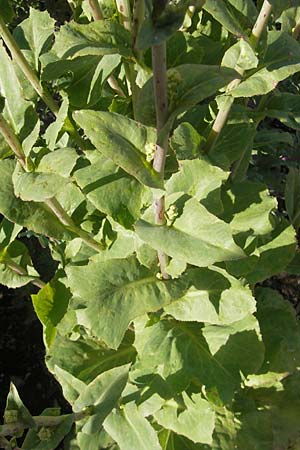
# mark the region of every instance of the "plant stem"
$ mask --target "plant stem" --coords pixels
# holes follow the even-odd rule
[[[153,163],[153,167],[160,175],[163,180],[164,178],[164,174],[166,157],[168,145],[168,136],[165,136],[161,142],[160,133],[167,120],[168,114],[167,76],[166,55],[166,44],[164,41],[163,43],[152,47],[152,60],[154,84],[155,103],[156,111],[157,140]],[[158,225],[165,225],[165,198],[164,197],[159,197],[154,200],[155,222]],[[166,268],[168,261],[167,255],[159,251],[158,256],[161,272],[164,279],[168,279],[169,277]]]
[[[221,109],[219,110],[212,128],[208,136],[204,150],[208,153],[213,149],[220,135],[220,134],[226,123],[231,110],[232,106],[234,102],[234,98],[230,96],[230,91],[236,87],[241,83],[244,71],[239,70],[241,77],[234,80],[230,83],[226,91],[228,95]],[[272,6],[268,0],[264,0],[262,7],[255,23],[252,30],[250,38],[250,43],[253,49],[256,48],[263,31],[265,28],[269,19],[272,10]]]
[[[89,0],[89,4],[94,20],[103,20],[104,17],[103,16],[98,0]]]
[[[133,48],[139,58],[140,53],[136,48],[136,43],[139,30],[141,24],[144,18],[145,14],[145,0],[135,0],[133,14]]]
[[[129,0],[116,0],[116,5],[121,18],[121,21],[125,29],[129,31],[133,30],[132,29],[131,16],[130,4]]]
[[[62,423],[66,418],[71,416],[74,422],[81,420],[89,415],[89,411],[83,411],[81,412],[59,416],[33,416],[32,418],[38,428],[43,427],[51,428],[52,427],[56,427]],[[6,424],[0,426],[0,437],[7,436],[14,436],[25,430],[29,428],[28,425],[22,422],[16,422],[12,423]]]
[[[98,252],[103,250],[104,246],[100,243],[95,240],[89,233],[76,226],[72,219],[62,207],[54,197],[49,199],[44,202],[51,210],[60,221],[64,225],[68,227],[78,236],[90,247],[94,249]],[[8,123],[6,121],[0,113],[0,131],[4,138],[7,143],[15,154],[22,167],[27,171],[26,158],[19,140]]]
[[[20,275],[30,276],[24,268],[19,265],[9,258],[5,257],[3,264],[10,268],[13,271]],[[30,281],[31,283],[40,288],[42,288],[46,285],[43,281],[38,278],[35,279]]]

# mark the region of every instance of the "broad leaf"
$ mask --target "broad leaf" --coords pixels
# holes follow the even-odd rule
[[[43,70],[42,77],[44,81],[53,81],[58,88],[67,93],[71,105],[78,108],[85,108],[94,106],[99,100],[102,87],[107,78],[111,73],[121,62],[121,57],[117,54],[104,56],[90,55],[77,57],[71,60],[66,60],[60,59],[56,61],[47,63],[43,60],[46,65]]]
[[[89,406],[93,407],[92,414],[87,420],[82,429],[83,432],[89,434],[96,433],[109,413],[111,412],[118,402],[127,382],[128,377],[129,365],[117,367],[105,372],[94,379],[80,394],[73,406],[73,411],[78,412]]]
[[[231,12],[226,4],[225,0],[206,0],[203,6],[203,9],[212,15],[214,19],[221,23],[223,27],[233,34],[237,36],[244,36],[244,31],[242,27],[239,23],[237,19]]]
[[[15,420],[11,420],[16,422],[20,421],[29,427],[35,429],[36,425],[31,415],[26,407],[23,403],[14,384],[11,382],[9,392],[7,397],[5,410],[4,415],[9,422],[8,418],[9,414],[16,414]]]
[[[171,315],[178,320],[203,322],[213,324],[229,324],[241,320],[250,314],[255,312],[255,302],[250,290],[237,280],[229,276],[226,272],[216,268],[210,269],[203,268],[201,269],[188,270],[188,274],[190,286],[187,292],[180,298],[164,308],[165,312]]]
[[[112,161],[107,159],[103,155],[99,155],[99,157],[90,165],[75,172],[74,176],[76,181],[88,199],[96,208],[112,217],[116,221],[126,227],[131,227],[139,216],[140,211],[142,204],[142,196],[144,192],[143,186],[134,178],[130,176],[125,172],[117,167]]]
[[[73,234],[68,231],[61,223],[50,211],[45,205],[31,202],[24,202],[15,196],[12,181],[12,177],[15,166],[14,160],[6,160],[4,161],[0,161],[0,179],[2,180],[0,190],[0,212],[10,221],[23,226],[35,232],[59,239],[64,239],[68,240],[73,238]]]
[[[121,409],[114,410],[107,418],[104,423],[104,428],[111,437],[116,441],[119,446],[120,450],[131,450],[136,447],[141,450],[161,450],[156,433],[147,420],[139,412],[135,404],[131,403],[126,405]]]
[[[262,68],[260,68],[252,75],[244,81],[237,87],[230,92],[235,97],[251,97],[255,95],[265,95],[274,89],[279,82],[299,71],[300,65],[300,49],[298,44],[292,37],[285,33],[278,33],[276,30],[268,33],[268,46]]]
[[[55,43],[52,49],[60,59],[73,58],[88,55],[99,55],[120,54],[126,57],[131,56],[131,40],[129,32],[122,27],[116,20],[107,20],[105,21],[97,21],[86,24],[80,24],[72,22],[61,27],[56,36]]]
[[[116,259],[104,262],[96,262],[84,267],[71,266],[66,269],[71,290],[74,296],[81,298],[84,307],[76,311],[78,322],[90,331],[95,336],[103,340],[110,347],[115,349],[119,346],[129,324],[133,319],[147,312],[156,311],[176,298],[182,295],[185,283],[176,281],[160,281],[155,274],[139,264],[134,257],[124,259]]]
[[[57,174],[53,173],[25,172],[21,173],[17,171],[14,174],[13,178],[14,186],[14,190],[16,197],[20,198],[25,201],[43,202],[46,200],[56,196],[61,190],[65,189],[65,188],[69,180]]]
[[[172,123],[176,116],[197,104],[201,101],[217,92],[221,88],[225,86],[235,78],[239,78],[239,74],[231,69],[211,65],[189,64],[184,64],[168,70],[167,74],[168,78],[169,104],[169,123]],[[140,92],[137,102],[137,120],[148,125],[155,125],[155,109],[154,98],[153,79],[151,78],[143,87]]]
[[[249,316],[243,320],[228,326],[219,326],[209,325],[203,328],[200,324],[177,322],[173,320],[163,320],[151,326],[143,327],[136,323],[136,336],[135,345],[139,354],[133,372],[132,377],[140,382],[156,374],[165,379],[179,392],[190,384],[192,378],[196,383],[203,384],[206,390],[216,390],[223,401],[230,402],[233,396],[234,391],[239,385],[241,372],[245,375],[257,371],[263,361],[263,346],[258,333],[258,325],[253,316]]]
[[[214,429],[215,422],[214,424],[215,415],[208,401],[203,399],[202,394],[194,394],[190,397],[184,393],[182,395],[183,404],[174,402],[166,402],[162,409],[154,414],[156,421],[162,426],[188,438],[196,443],[212,444],[212,436]]]
[[[80,394],[83,392],[87,385],[82,381],[77,378],[68,372],[57,366],[55,366],[54,369],[55,376],[59,382],[62,387],[63,393],[64,396],[69,403],[72,404],[76,401]]]
[[[137,122],[115,113],[103,112],[98,112],[85,110],[75,112],[74,117],[76,121],[84,130],[86,134],[95,146],[102,154],[111,159],[114,163],[133,176],[139,181],[147,186],[159,188],[162,187],[163,183],[160,177],[147,160],[145,154],[145,146],[155,142],[153,131],[148,129]]]
[[[31,62],[33,62],[34,69],[38,72],[40,69],[39,57],[44,53],[50,49],[52,42],[52,38],[54,31],[55,20],[51,18],[47,11],[39,11],[33,8],[30,8],[30,14],[28,18],[21,22],[14,30],[14,36],[20,48],[27,59]]]
[[[2,43],[0,43],[0,58],[1,62],[0,69],[0,93],[5,99],[5,105],[3,113],[4,116],[11,126],[14,131],[20,138],[24,152],[28,154],[38,137],[39,131],[39,122],[38,117],[33,107],[33,104],[25,99],[23,88],[16,74],[13,63],[6,51]]]
[[[53,280],[40,290],[37,295],[32,295],[32,300],[35,311],[39,319],[45,328],[45,334],[47,346],[49,347],[53,341],[56,333],[56,327],[66,312],[71,294],[60,280]]]
[[[61,148],[46,154],[41,159],[38,164],[37,171],[44,173],[54,173],[66,178],[70,176],[78,158],[78,155],[75,149],[71,148]]]
[[[268,102],[267,107],[266,113],[268,117],[273,117],[277,119],[282,123],[290,128],[299,129],[300,123],[300,100],[298,95],[284,92],[283,94],[279,92],[274,95],[271,98]]]
[[[10,288],[17,288],[23,286],[36,279],[39,278],[39,275],[32,265],[31,259],[27,247],[21,242],[16,240],[12,242],[0,252],[0,283]]]
[[[211,214],[195,199],[190,199],[185,203],[182,215],[177,219],[171,227],[165,226],[156,226],[142,220],[138,221],[135,227],[137,235],[145,242],[155,249],[165,252],[168,255],[194,265],[202,267],[218,262],[243,258],[244,253],[233,241],[229,225],[221,221],[215,216]]]

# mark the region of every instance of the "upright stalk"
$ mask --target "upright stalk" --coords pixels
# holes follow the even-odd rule
[[[132,30],[131,13],[130,4],[129,0],[116,0],[116,3],[118,11],[120,15],[122,24],[123,24],[124,28],[130,31]]]
[[[75,224],[71,218],[59,203],[55,197],[49,199],[44,202],[50,209],[60,221],[63,225],[67,226],[72,232],[78,236],[90,247],[97,251],[101,251],[104,249],[102,244],[96,241],[90,234],[83,230]],[[0,131],[4,138],[7,143],[16,156],[25,171],[27,171],[26,161],[26,157],[24,153],[20,142],[18,138],[13,131],[10,126],[0,113]]]
[[[153,167],[160,175],[163,180],[164,178],[164,174],[166,157],[168,146],[168,136],[161,137],[161,132],[167,120],[168,114],[167,76],[166,55],[166,44],[164,41],[163,43],[152,47],[152,61],[154,84],[156,115],[157,139],[153,163]],[[164,225],[166,221],[165,218],[165,196],[160,196],[154,200],[155,223],[158,225]],[[159,250],[158,255],[161,273],[164,279],[168,279],[169,277],[166,268],[168,261],[167,255]]]
[[[205,146],[205,150],[208,154],[214,147],[218,139],[220,134],[226,123],[231,110],[232,106],[234,102],[234,97],[230,96],[230,91],[236,87],[241,83],[244,71],[239,71],[241,78],[233,80],[229,85],[226,92],[228,95],[224,102],[221,109],[219,110],[212,128],[208,136],[207,141]],[[272,6],[269,0],[264,0],[262,7],[255,23],[252,30],[250,37],[250,43],[253,49],[255,49],[267,24],[272,10]]]

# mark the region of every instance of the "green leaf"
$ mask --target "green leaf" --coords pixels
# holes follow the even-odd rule
[[[27,173],[15,171],[13,178],[15,196],[25,201],[43,202],[46,200],[56,196],[61,190],[65,189],[65,188],[69,180],[57,174],[53,173],[25,172]]]
[[[147,312],[156,311],[180,296],[184,290],[184,283],[173,280],[165,282],[158,279],[155,274],[139,264],[135,258],[115,259],[108,261],[91,263],[87,266],[81,267],[71,266],[66,269],[69,284],[74,297],[80,297],[84,307],[76,311],[78,322],[89,330],[92,334],[102,340],[110,347],[114,349],[118,348],[128,326],[133,319]]]
[[[51,18],[47,11],[40,11],[30,7],[30,14],[28,18],[21,22],[14,30],[14,36],[20,48],[25,56],[29,61],[33,61],[34,68],[38,73],[40,69],[39,57],[44,53],[50,49],[52,42],[52,38],[54,31],[55,20]]]
[[[99,21],[101,20],[86,24],[80,24],[72,22],[61,27],[56,36],[55,43],[52,49],[60,59],[73,58],[80,56],[91,55],[104,55],[119,54],[126,57],[131,56],[131,40],[130,33],[122,27],[119,23],[114,20]]]
[[[135,227],[137,235],[145,242],[155,249],[165,252],[168,255],[198,266],[203,267],[218,262],[243,258],[244,253],[233,241],[229,225],[223,222],[213,215],[208,212],[197,200],[192,198],[185,203],[182,215],[177,219],[171,227],[165,226],[156,226],[142,220],[138,221]]]
[[[121,450],[131,450],[136,447],[140,450],[161,450],[156,433],[150,424],[139,412],[135,404],[131,403],[126,405],[121,409],[114,410],[107,418],[104,423],[104,428],[107,432],[117,443],[120,449]]]
[[[80,394],[83,392],[87,385],[82,381],[72,375],[68,372],[57,366],[55,366],[54,369],[55,377],[59,382],[62,388],[64,396],[69,403],[72,404],[76,401]]]
[[[214,430],[215,420],[215,415],[208,401],[203,399],[202,394],[192,394],[191,399],[186,393],[182,393],[182,402],[178,403],[173,400],[166,402],[162,409],[154,414],[156,421],[165,428],[187,437],[194,442],[197,443],[212,444],[212,435]]]
[[[143,186],[132,177],[122,170],[119,169],[112,161],[107,159],[103,155],[99,155],[95,161],[90,165],[79,170],[74,173],[74,177],[79,186],[90,202],[99,210],[108,215],[125,227],[130,228],[139,216],[142,203],[142,198],[144,191]]]
[[[27,248],[21,241],[13,241],[0,252],[0,283],[10,288],[17,288],[25,285],[39,277],[39,275],[32,265],[31,259]]]
[[[44,326],[47,346],[50,347],[54,339],[56,331],[56,327],[66,312],[71,295],[68,289],[58,280],[52,280],[35,295],[32,295],[32,300],[35,311],[40,321]]]
[[[179,162],[179,171],[174,174],[166,183],[166,188],[167,194],[180,193],[184,193],[200,201],[210,211],[212,211],[214,207],[219,213],[223,208],[221,202],[219,193],[216,192],[220,187],[223,181],[227,179],[229,172],[225,172],[218,167],[212,165],[206,158],[202,157],[194,160],[184,160]]]
[[[44,155],[38,164],[37,171],[45,173],[54,173],[66,178],[70,176],[73,169],[74,169],[78,156],[76,150],[72,148],[61,148]]]
[[[84,425],[82,429],[83,432],[89,434],[96,433],[103,422],[116,405],[126,385],[128,378],[129,365],[117,367],[105,372],[94,379],[80,394],[73,406],[73,410],[78,413],[87,407],[92,407],[92,413]]]
[[[42,79],[46,81],[54,81],[58,89],[67,93],[71,106],[78,108],[90,108],[99,102],[102,87],[105,81],[112,72],[121,62],[121,58],[119,54],[101,56],[93,55],[80,56],[70,60],[59,59],[53,62],[46,63],[42,75]]]
[[[73,419],[72,414],[64,418],[57,427],[51,428],[49,435],[49,438],[45,440],[41,440],[37,431],[30,429],[27,434],[24,442],[22,446],[23,450],[55,450],[60,443],[63,439],[70,431],[72,427],[73,423]],[[41,416],[57,416],[55,409],[52,413],[51,409],[47,409],[42,412]]]
[[[193,159],[200,155],[201,143],[203,143],[204,139],[202,136],[200,136],[193,126],[187,122],[183,122],[175,129],[173,134],[171,138],[171,145],[175,152],[178,159],[181,160]]]
[[[259,322],[265,348],[265,358],[264,363],[261,372],[270,371],[278,373],[294,372],[299,365],[300,355],[300,334],[299,323],[292,307],[277,291],[267,288],[257,288],[256,292],[257,304],[257,317]]]
[[[4,218],[3,218],[1,222],[0,223],[0,248],[2,251],[2,248],[7,246],[13,241],[14,241],[17,236],[22,229],[22,227],[11,222]]]
[[[15,422],[21,421],[29,427],[35,429],[36,425],[31,415],[26,407],[23,403],[14,384],[10,382],[10,389],[7,397],[5,410],[4,417],[8,415],[10,411],[15,411],[17,415]]]
[[[74,117],[76,121],[84,130],[88,137],[99,151],[105,156],[109,158],[117,165],[144,184],[151,187],[161,188],[164,184],[159,175],[152,167],[150,163],[146,160],[145,151],[145,145],[155,142],[153,131],[126,117],[115,113],[85,110],[75,112]]]
[[[188,275],[190,287],[186,293],[180,298],[174,301],[169,305],[165,306],[164,310],[167,314],[171,314],[175,319],[183,321],[192,321],[203,322],[213,324],[229,324],[243,319],[250,314],[255,313],[255,302],[250,290],[239,281],[228,275],[226,272],[216,268],[209,269],[205,268],[188,270]]]
[[[20,139],[24,152],[27,155],[38,138],[39,132],[39,120],[32,103],[26,100],[23,88],[16,74],[13,63],[6,51],[2,43],[0,43],[0,58],[1,62],[0,69],[0,77],[1,93],[4,98],[5,96],[5,105],[3,113],[4,116]]]
[[[132,335],[127,333],[118,350],[112,350],[102,343],[98,341],[87,338],[83,338],[77,335],[77,340],[75,341],[63,336],[58,333],[55,338],[55,340],[48,352],[47,359],[48,369],[56,374],[56,367],[58,366],[78,379],[86,383],[90,382],[100,374],[117,366],[126,364],[134,360],[136,352],[132,344]],[[60,332],[62,327],[60,323],[58,327]]]
[[[275,230],[270,241],[264,245],[258,247],[259,257],[253,271],[247,274],[247,279],[249,283],[253,284],[264,280],[280,272],[284,271],[289,262],[292,260],[296,250],[296,243],[295,232],[292,226],[288,226],[281,231]]]
[[[0,7],[1,15],[3,19],[6,23],[10,22],[14,19],[15,15],[11,2],[11,0],[0,0]]]
[[[15,166],[14,160],[5,160],[0,162],[0,179],[2,180],[0,190],[0,212],[10,221],[27,228],[39,234],[43,234],[58,239],[62,239],[69,240],[73,238],[73,234],[69,232],[53,214],[49,210],[45,205],[31,202],[24,202],[15,196],[12,181],[12,177]]]
[[[273,117],[278,119],[282,123],[287,126],[294,129],[299,129],[300,119],[300,105],[299,96],[294,94],[284,92],[284,93],[277,92],[268,100],[266,114],[269,117]]]
[[[45,140],[49,150],[54,150],[57,146],[57,141],[59,140],[62,129],[68,117],[69,103],[68,98],[64,98],[61,104],[55,121],[48,126],[44,135]]]
[[[256,6],[252,0],[229,0],[229,3],[238,11],[244,16],[250,20],[253,25],[255,21],[258,14],[258,12]]]
[[[221,196],[224,207],[224,212],[222,215],[222,219],[230,223],[230,227],[234,234],[245,232],[251,232],[251,234],[256,236],[270,233],[273,228],[273,222],[271,216],[272,211],[276,209],[277,205],[276,199],[271,196],[265,184],[248,180],[238,183],[229,183],[223,191]]]
[[[268,33],[268,45],[262,68],[260,68],[252,75],[244,81],[241,82],[239,86],[232,90],[230,93],[233,97],[251,97],[255,95],[264,95],[273,90],[279,82],[299,71],[300,65],[300,49],[298,43],[290,36],[288,34],[276,31],[272,31]]]
[[[237,19],[231,12],[226,4],[224,0],[206,0],[203,6],[203,9],[213,16],[214,19],[221,23],[221,25],[231,33],[237,36],[246,38],[245,33],[243,27],[239,23]]]
[[[245,41],[240,39],[237,43],[230,47],[225,53],[223,57],[221,65],[224,67],[227,67],[238,70],[247,70],[256,68],[259,62],[257,57],[255,53],[250,44]]]
[[[151,379],[155,373],[166,380],[178,392],[186,388],[193,379],[196,385],[202,384],[207,392],[214,388],[223,402],[231,402],[235,389],[239,387],[241,372],[244,375],[256,372],[262,363],[264,351],[258,330],[258,324],[252,315],[230,325],[222,326],[209,325],[204,327],[196,323],[178,322],[174,320],[161,320],[156,324],[141,327],[135,322],[136,334],[135,344],[138,354],[137,362],[133,368],[132,377],[140,383],[144,380]]]
[[[285,190],[285,202],[287,213],[288,211],[289,219],[297,231],[300,226],[300,170],[292,167],[289,170],[288,175],[286,179]]]
[[[167,74],[168,78],[169,110],[169,122],[172,123],[176,116],[199,103],[201,101],[215,93],[234,79],[239,78],[239,74],[231,69],[221,67],[212,65],[188,64],[184,64],[168,70]],[[145,83],[138,96],[136,109],[137,113],[136,119],[141,122],[147,125],[155,126],[155,108],[153,82],[153,77]]]

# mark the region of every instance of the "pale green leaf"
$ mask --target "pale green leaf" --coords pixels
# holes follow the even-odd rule
[[[279,82],[287,78],[300,70],[300,49],[298,43],[290,36],[288,34],[276,31],[268,32],[268,46],[265,58],[263,63],[263,67],[258,69],[255,73],[245,80],[240,83],[241,84],[230,92],[235,97],[251,97],[255,95],[264,95],[273,90],[274,90],[278,83]]]
[[[56,196],[58,192],[64,190],[69,180],[57,174],[53,173],[26,172],[20,173],[15,172],[13,178],[14,186],[14,190],[16,197],[20,198],[25,201],[43,202],[46,200]]]
[[[161,450],[156,433],[150,424],[139,412],[135,404],[131,403],[126,405],[121,409],[114,410],[107,418],[104,423],[104,428],[111,437],[116,441],[120,448],[120,450],[133,450],[133,448],[137,448],[140,450]]]
[[[203,384],[206,390],[215,389],[222,401],[227,402],[231,400],[235,389],[239,386],[241,373],[245,376],[250,373],[256,372],[262,363],[264,351],[262,342],[258,332],[258,324],[252,315],[242,321],[226,326],[220,326],[209,325],[204,328],[198,323],[187,323],[164,320],[147,327],[136,327],[136,337],[135,344],[138,354],[137,361],[133,369],[132,378],[141,381],[147,376],[152,377],[154,373],[167,380],[178,392],[187,387],[193,378],[196,384]]]
[[[115,20],[110,20],[100,21],[101,20],[86,24],[80,24],[72,22],[61,27],[56,36],[55,43],[52,49],[60,59],[73,58],[86,55],[100,55],[119,54],[126,57],[131,56],[131,40],[130,33],[126,30]]]
[[[45,205],[31,202],[24,202],[15,196],[12,181],[12,177],[15,166],[14,160],[5,160],[0,162],[0,178],[2,181],[0,188],[0,212],[10,221],[27,228],[37,233],[56,238],[69,240],[74,237],[49,210]]]
[[[55,376],[62,388],[63,394],[66,399],[70,404],[74,403],[82,392],[83,392],[87,385],[82,381],[77,378],[68,372],[57,366],[55,366],[54,369]]]
[[[80,56],[70,60],[59,59],[55,61],[49,61],[48,63],[44,57],[43,61],[45,64],[42,75],[43,80],[54,82],[58,89],[67,93],[71,105],[78,108],[84,108],[91,107],[100,101],[102,87],[105,81],[112,72],[121,62],[121,58],[119,54],[101,56],[93,55]]]
[[[156,311],[180,296],[184,290],[184,283],[174,280],[165,282],[158,279],[155,274],[139,264],[134,257],[124,259],[114,259],[109,261],[92,263],[84,267],[69,266],[66,270],[70,287],[74,296],[80,297],[83,303],[83,308],[76,311],[78,322],[85,327],[95,336],[103,340],[110,347],[115,349],[119,346],[128,326],[133,319],[147,312]]]
[[[241,282],[228,275],[226,272],[216,268],[212,269],[201,268],[201,269],[188,270],[188,274],[190,286],[187,292],[180,298],[164,308],[165,312],[182,321],[195,321],[213,324],[229,324],[238,321],[255,312],[255,301],[249,288],[243,286]]]
[[[206,0],[203,6],[203,9],[213,16],[215,20],[221,23],[223,27],[233,34],[240,37],[245,35],[244,29],[239,23],[237,19],[231,12],[226,4],[225,0]]]
[[[201,394],[193,394],[190,398],[186,393],[182,393],[182,404],[172,400],[166,401],[161,410],[155,413],[154,416],[157,422],[162,426],[188,438],[196,443],[212,444],[212,436],[214,429],[214,424],[215,415],[208,401],[204,399]]]
[[[67,97],[63,99],[62,104],[61,104],[55,121],[48,126],[44,135],[45,140],[49,149],[53,151],[56,147],[56,144],[59,139],[59,133],[61,132],[62,128],[63,127],[68,116],[69,102],[68,98]]]
[[[73,411],[78,412],[89,406],[93,406],[92,414],[87,420],[82,429],[83,432],[88,434],[97,432],[105,419],[117,404],[128,380],[129,365],[125,366],[117,367],[105,372],[97,377],[90,383],[86,387],[80,394],[73,406]]]
[[[5,414],[9,411],[17,411],[17,421],[21,421],[22,422],[26,425],[31,428],[36,428],[36,425],[30,413],[22,401],[14,384],[10,382],[10,387],[6,402],[5,413],[3,414]]]
[[[143,187],[137,180],[118,168],[112,161],[99,154],[97,160],[90,165],[79,170],[74,173],[74,178],[84,194],[93,205],[99,210],[108,215],[121,224],[126,227],[131,227],[132,225],[139,216],[142,203],[142,196],[144,191]]]
[[[256,68],[258,64],[258,59],[254,51],[248,42],[242,39],[240,39],[237,43],[230,47],[225,53],[222,60],[221,64],[223,67],[227,67],[232,68],[238,70],[247,70]]]
[[[172,124],[176,116],[199,103],[201,101],[215,93],[235,78],[239,78],[239,74],[233,70],[212,65],[188,64],[184,64],[168,70],[167,74],[168,78],[169,106],[169,116],[168,125]],[[155,108],[153,82],[153,77],[145,83],[141,90],[137,102],[137,120],[148,125],[155,126]]]
[[[145,148],[147,144],[153,144],[155,141],[153,131],[126,117],[115,113],[83,110],[75,112],[74,117],[76,121],[84,130],[87,136],[101,153],[112,160],[117,165],[134,177],[142,183],[151,187],[162,188],[163,182],[158,173],[152,168],[151,164],[147,161],[145,153]]]
[[[41,159],[38,164],[37,171],[45,173],[55,173],[63,177],[69,177],[75,165],[78,158],[78,155],[75,149],[71,148],[61,148],[46,154]]]
[[[145,242],[155,249],[165,252],[169,256],[173,257],[197,266],[202,267],[218,262],[243,258],[244,253],[233,241],[229,225],[223,222],[213,215],[208,212],[205,207],[192,198],[185,203],[182,215],[177,219],[171,227],[165,226],[156,226],[142,220],[138,221],[135,227],[137,235]]]
[[[201,144],[205,139],[201,136],[200,136],[193,126],[187,122],[183,122],[175,129],[171,138],[171,145],[175,152],[178,159],[183,160],[193,159],[199,156],[200,152]]]
[[[46,51],[48,51],[52,43],[52,38],[54,31],[55,20],[51,18],[47,11],[40,11],[30,7],[30,13],[28,18],[21,22],[14,30],[14,36],[19,46],[26,57],[30,54],[28,58],[34,61],[34,69],[38,72],[40,68],[39,57]]]
[[[132,344],[132,336],[127,334],[119,347],[117,351],[109,349],[102,343],[98,341],[86,338],[78,337],[76,341],[71,340],[69,337],[65,337],[57,334],[54,342],[48,351],[47,360],[48,369],[55,373],[55,367],[58,366],[71,374],[78,379],[86,383],[90,382],[100,374],[115,367],[129,363],[134,360],[136,352]],[[62,328],[60,323],[58,329]]]

